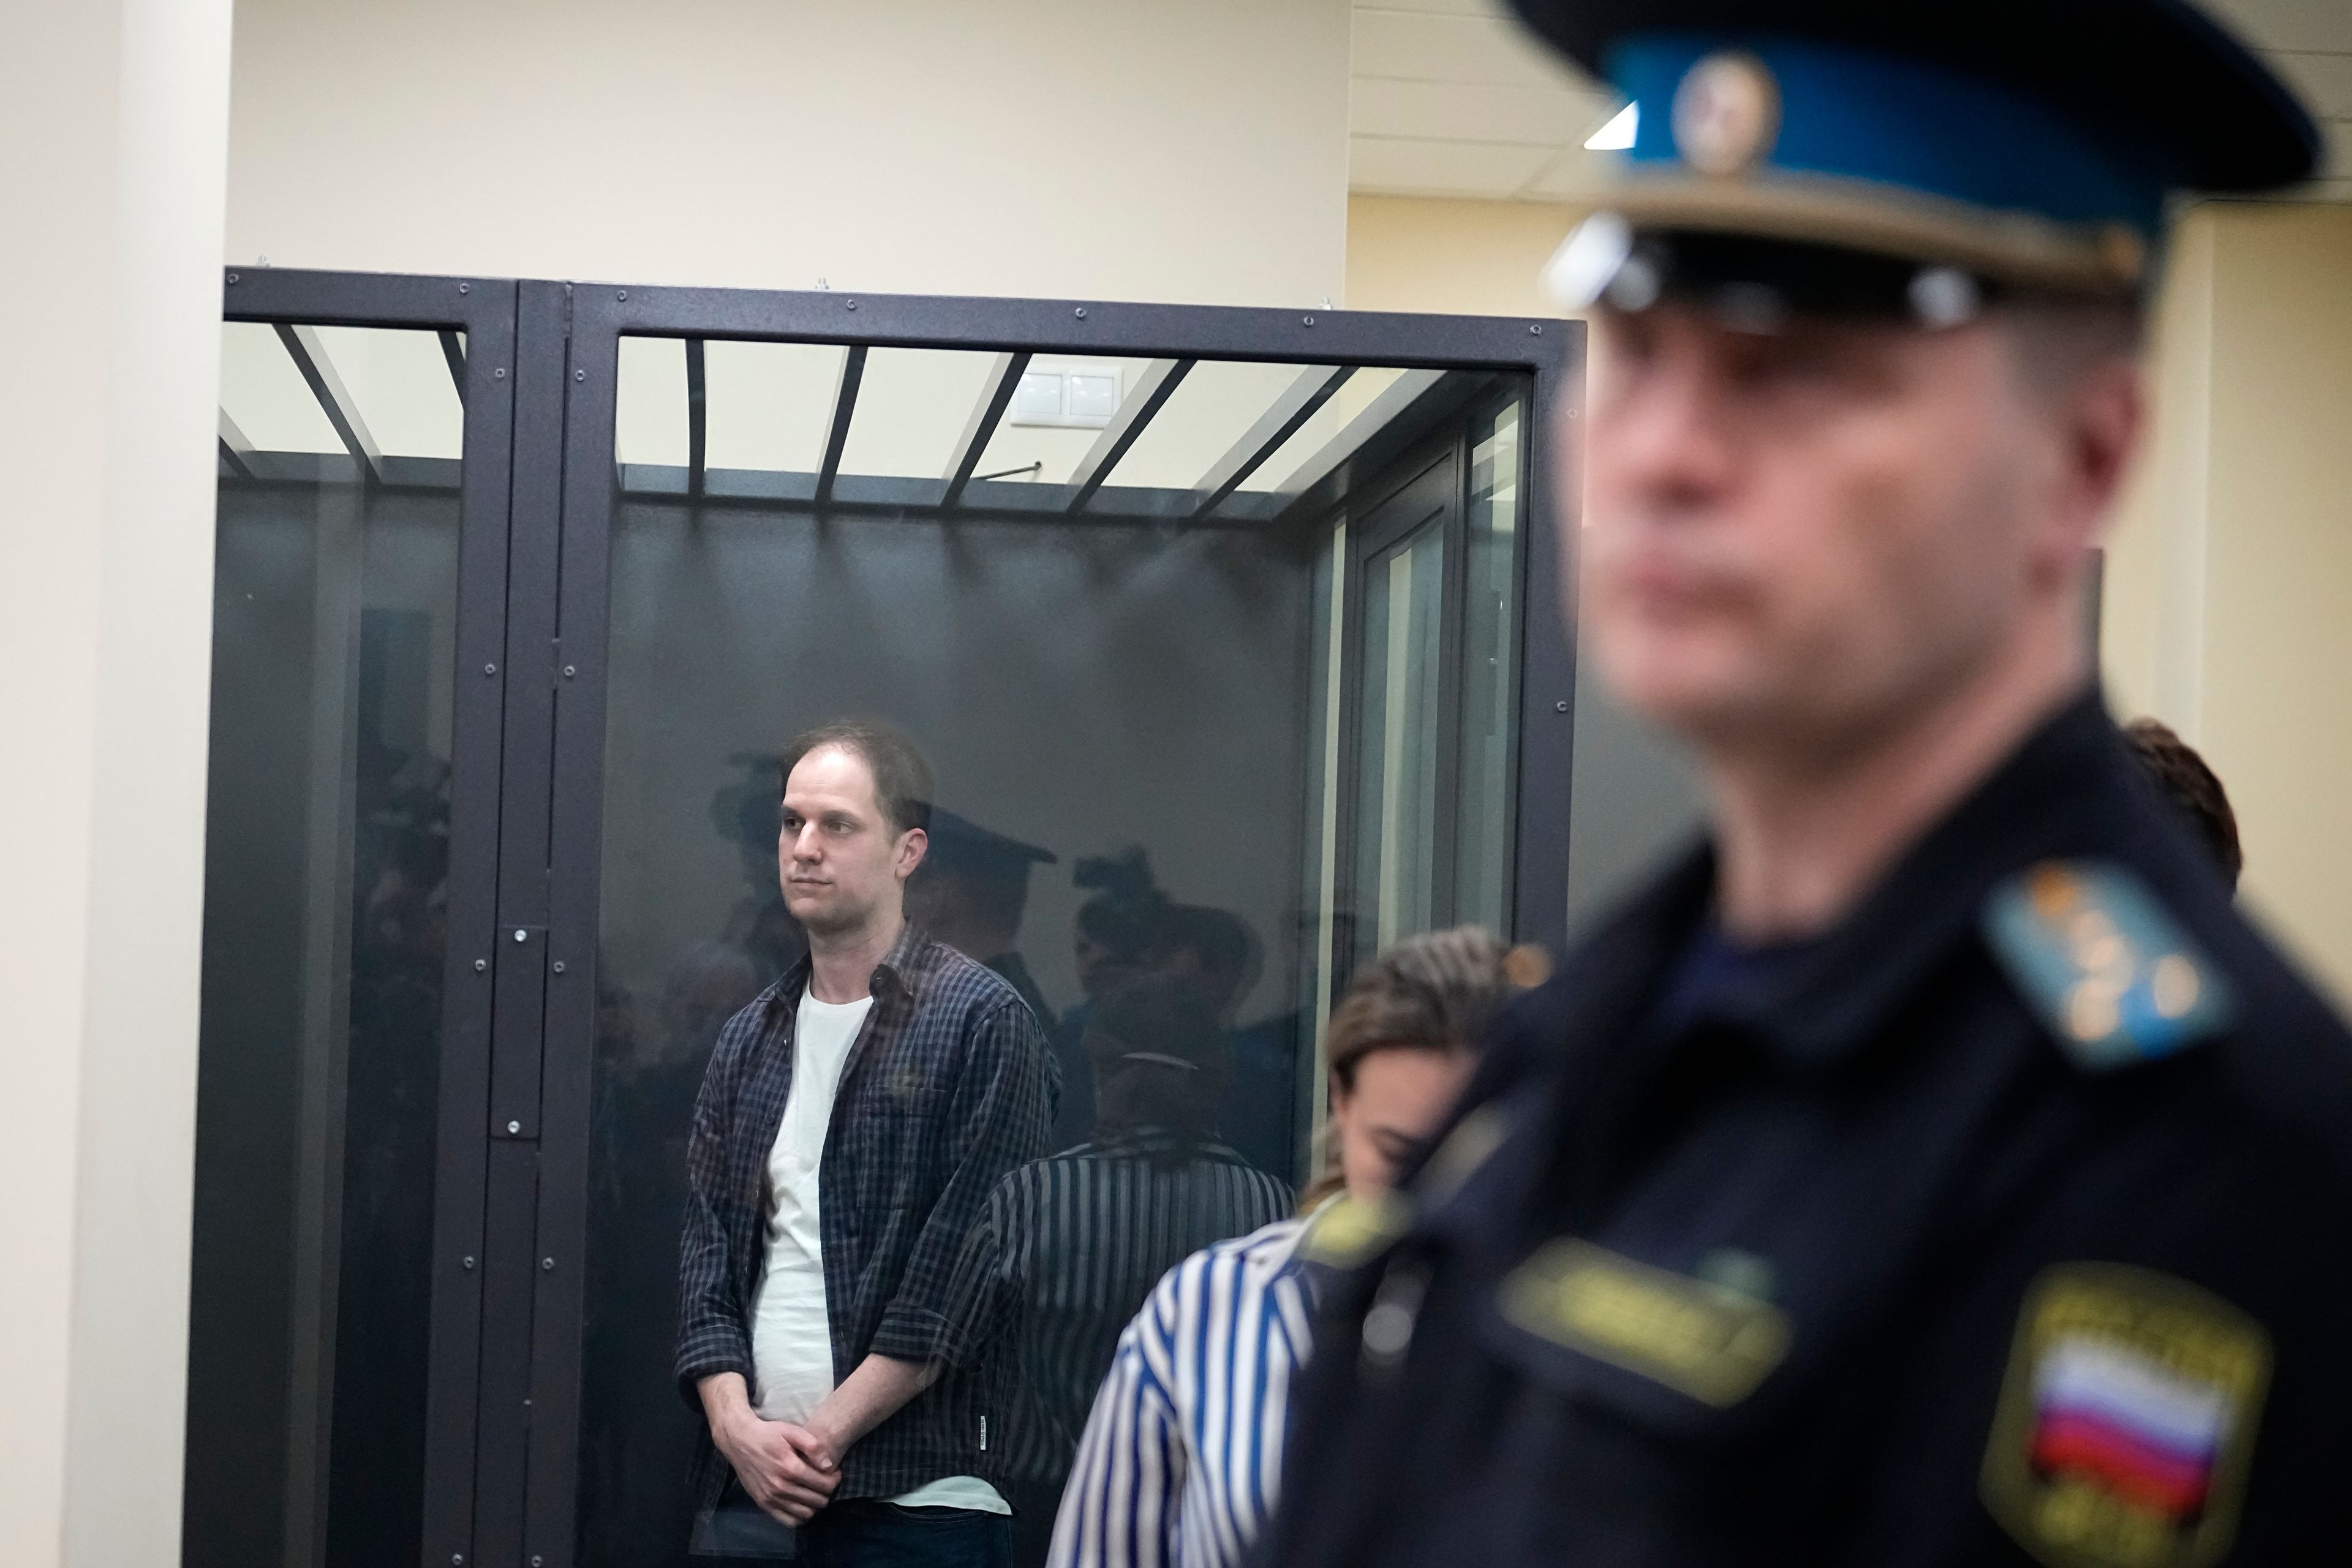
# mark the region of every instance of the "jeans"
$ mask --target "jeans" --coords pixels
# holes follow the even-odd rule
[[[858,1499],[827,1505],[799,1531],[803,1568],[1011,1568],[1013,1522],[1008,1516],[983,1511],[944,1508],[908,1508],[884,1500]]]

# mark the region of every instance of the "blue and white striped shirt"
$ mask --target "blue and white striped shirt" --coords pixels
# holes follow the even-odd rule
[[[1111,1370],[1096,1398],[1057,1515],[1048,1568],[1234,1568],[1271,1513],[1278,1487],[1290,1383],[1308,1352],[1309,1302],[1295,1256],[1308,1221],[1290,1218],[1195,1253],[1167,1274],[1120,1338]]]

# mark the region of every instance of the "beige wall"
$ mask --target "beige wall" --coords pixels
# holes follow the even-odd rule
[[[1344,0],[1018,0],[982,6],[940,0],[681,0],[664,5],[592,0],[559,7],[517,0],[244,0],[237,10],[227,256],[272,265],[807,289],[822,275],[837,289],[1094,297],[1311,306],[1341,291],[1348,132],[1349,11]]]
[[[2192,210],[2179,231],[2158,311],[2150,377],[2157,397],[2151,441],[2116,522],[2105,585],[2102,660],[2116,712],[2162,716],[2204,751],[2232,795],[2248,853],[2245,902],[2338,996],[2352,997],[2352,723],[2338,690],[2352,676],[2352,205],[2212,204]],[[1349,203],[1349,304],[1356,309],[1546,312],[1534,277],[1568,226],[1557,210],[1535,204],[1358,196]]]
[[[209,655],[213,440],[230,16],[227,0],[39,0],[12,8],[0,75],[0,277],[39,281],[39,306],[19,313],[0,362],[0,458],[12,477],[9,511],[0,519],[0,730],[11,742],[0,834],[0,1561],[14,1568],[139,1568],[177,1561]]]
[[[1358,195],[1348,202],[1347,307],[1355,310],[1556,316],[1560,312],[1544,298],[1537,284],[1538,271],[1562,240],[1570,224],[1558,208],[1532,203]]]
[[[2248,854],[2245,901],[2338,996],[2352,998],[2352,721],[2340,693],[2352,674],[2352,206],[2218,203],[2197,209],[2183,227],[2158,325],[2157,443],[2120,520],[2111,550],[2105,662],[2119,712],[2155,712],[2200,746],[2231,793]]]

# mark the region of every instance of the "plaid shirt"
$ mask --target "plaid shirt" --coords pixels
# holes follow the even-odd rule
[[[1003,1174],[1043,1154],[1051,1108],[1051,1060],[1035,1018],[1005,981],[909,925],[874,973],[874,1005],[845,1065],[819,1168],[820,1235],[836,1382],[874,1353],[920,1364],[945,1362],[945,1346],[960,1337],[950,1286],[962,1244]],[[751,1341],[751,1310],[764,1268],[769,1160],[792,1083],[796,1009],[811,969],[805,958],[722,1027],[696,1105],[688,1153],[690,1193],[681,1244],[677,1374],[685,1401],[699,1414],[698,1382],[732,1370],[757,1391]],[[1001,1379],[991,1366],[953,1367],[845,1455],[838,1499],[896,1496],[947,1476],[986,1473],[986,1416]],[[700,1507],[717,1502],[730,1471],[704,1431],[695,1476]]]

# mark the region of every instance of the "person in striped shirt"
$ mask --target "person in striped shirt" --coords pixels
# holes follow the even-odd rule
[[[1093,1404],[1055,1523],[1048,1568],[1233,1568],[1271,1512],[1280,1477],[1289,1381],[1307,1358],[1309,1303],[1298,1250],[1311,1226],[1344,1224],[1347,1206],[1377,1204],[1460,1092],[1494,1009],[1513,990],[1507,951],[1489,932],[1467,927],[1410,938],[1389,948],[1355,978],[1330,1018],[1327,1046],[1329,1077],[1328,1175],[1309,1193],[1310,1213],[1197,1251],[1166,1274],[1118,1340],[1110,1370]]]
[[[1259,1228],[1295,1206],[1289,1184],[1254,1167],[1216,1136],[1214,1119],[1231,1076],[1230,1038],[1212,1002],[1188,979],[1157,974],[1131,981],[1101,997],[1084,1018],[1083,1037],[1096,1091],[1092,1140],[1007,1173],[990,1195],[982,1219],[968,1236],[952,1300],[966,1301],[966,1354],[1003,1379],[994,1405],[1003,1415],[985,1442],[989,1474],[1014,1509],[1014,1568],[1035,1568],[1045,1557],[1056,1503],[1093,1397],[1111,1363],[1120,1331],[1166,1269],[1199,1247]],[[997,1344],[1010,1351],[1001,1358],[984,1353]]]

